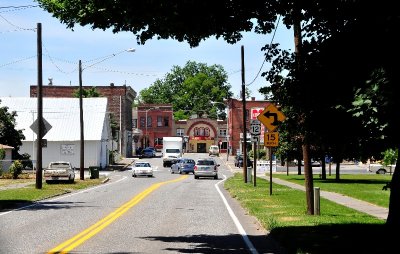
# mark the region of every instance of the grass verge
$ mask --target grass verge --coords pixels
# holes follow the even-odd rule
[[[236,198],[251,216],[255,216],[264,227],[277,242],[290,253],[390,253],[391,241],[385,241],[385,244],[374,239],[390,239],[389,235],[384,227],[385,221],[373,217],[322,198],[320,205],[321,215],[307,215],[306,206],[306,199],[305,192],[297,190],[284,186],[272,183],[273,194],[269,196],[269,183],[266,179],[257,178],[257,186],[255,187],[251,184],[244,184],[242,174],[238,173],[226,180],[225,187],[232,196]]]
[[[48,184],[43,181],[42,189],[36,189],[35,179],[0,179],[0,187],[3,187],[0,191],[0,212],[8,211],[8,210],[32,204],[37,201],[38,201],[56,196],[73,192],[73,191],[83,189],[101,184],[104,178],[97,179],[84,179],[86,180],[75,179],[75,183],[68,183],[60,182]]]

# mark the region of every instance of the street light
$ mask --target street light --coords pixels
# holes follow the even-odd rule
[[[108,56],[103,57],[101,60],[94,63],[84,68],[82,68],[82,62],[83,61],[79,60],[79,94],[80,116],[80,180],[84,180],[84,131],[83,110],[83,101],[82,97],[83,92],[82,83],[82,71],[95,65],[105,61],[111,58],[124,52],[135,52],[135,48],[131,48]]]

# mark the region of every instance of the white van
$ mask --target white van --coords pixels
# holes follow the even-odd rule
[[[214,155],[219,156],[219,147],[216,145],[211,145],[209,148],[209,156]]]

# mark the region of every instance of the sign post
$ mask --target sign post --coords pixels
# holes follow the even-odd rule
[[[279,122],[284,121],[286,117],[275,105],[271,103],[256,117],[268,130],[264,135],[264,145],[269,148],[270,166],[270,195],[272,195],[272,161],[273,163],[272,156],[272,148],[278,146],[279,138],[279,133],[274,131],[278,126]]]
[[[261,122],[258,120],[254,120],[256,119],[250,121],[250,128],[251,140],[253,143],[253,153],[254,157],[253,166],[253,182],[254,188],[256,185],[256,177],[257,153],[257,146],[261,132]]]

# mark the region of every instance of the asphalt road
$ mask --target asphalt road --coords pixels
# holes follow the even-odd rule
[[[162,168],[162,158],[145,159],[150,161],[155,168],[154,178],[142,177],[133,178],[130,171],[119,171],[109,174],[110,181],[100,186],[43,201],[31,206],[5,213],[0,214],[0,253],[41,253],[62,251],[77,253],[272,253],[279,253],[279,247],[268,237],[266,232],[226,193],[223,187],[223,180],[232,174],[219,157],[215,159],[221,163],[218,181],[211,178],[195,180],[193,175],[185,175],[171,174],[168,168]],[[206,155],[190,154],[193,159]]]

